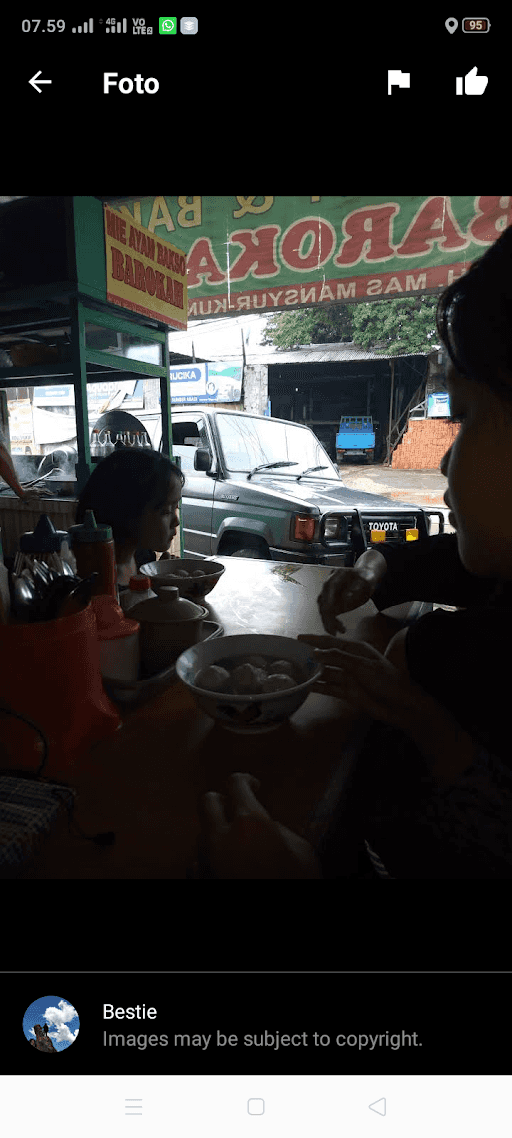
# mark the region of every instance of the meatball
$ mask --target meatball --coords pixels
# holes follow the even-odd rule
[[[212,665],[202,668],[196,675],[194,683],[198,687],[214,691],[221,691],[226,690],[230,678],[227,670],[219,666]]]
[[[234,668],[231,674],[231,688],[234,693],[241,694],[255,694],[259,693],[263,690],[262,683],[266,676],[264,671],[255,667],[250,664],[242,664]]]
[[[280,659],[272,662],[267,669],[269,675],[275,674],[288,675],[295,679],[294,666],[288,661]]]
[[[252,655],[248,656],[244,662],[252,665],[257,668],[261,669],[261,668],[265,669],[267,664],[267,660],[262,656]]]
[[[194,577],[205,576],[204,571],[200,569],[195,569],[197,570],[192,571],[190,575]]]
[[[274,673],[267,676],[263,683],[263,689],[266,693],[292,688],[296,686],[296,681],[287,675]]]

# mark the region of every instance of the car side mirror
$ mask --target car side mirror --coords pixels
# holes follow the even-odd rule
[[[212,457],[210,451],[206,448],[197,448],[194,455],[194,469],[201,471],[209,471],[212,464]]]

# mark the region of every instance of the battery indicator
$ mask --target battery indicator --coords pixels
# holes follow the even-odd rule
[[[462,30],[466,33],[471,32],[475,33],[476,32],[481,33],[490,31],[490,20],[487,18],[464,18],[462,24]]]
[[[82,33],[80,32],[88,33],[86,32],[92,33],[94,29],[93,28],[93,19],[91,18],[88,22],[84,22],[83,28],[80,26],[71,28],[73,33]]]

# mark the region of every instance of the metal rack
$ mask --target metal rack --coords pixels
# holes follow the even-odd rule
[[[7,246],[11,238],[4,209],[11,210],[25,242],[33,234],[35,267],[29,256],[19,269],[11,249],[2,263],[7,264],[6,283],[0,282],[0,349],[8,350],[23,342],[47,343],[49,338],[57,340],[59,359],[54,363],[37,363],[30,366],[0,367],[0,389],[32,385],[40,379],[45,385],[73,383],[77,439],[76,488],[79,495],[95,466],[90,454],[87,385],[121,372],[159,378],[162,426],[162,452],[173,459],[172,451],[168,324],[130,313],[105,300],[105,257],[102,222],[102,198],[64,198],[24,198],[0,207],[0,248]],[[154,364],[86,346],[86,332],[88,323],[118,333],[138,336],[144,341],[161,345],[160,364]],[[31,283],[30,276],[34,274],[47,278],[35,284]],[[13,281],[21,287],[9,287],[9,264]],[[46,226],[43,231],[40,221],[42,215]]]

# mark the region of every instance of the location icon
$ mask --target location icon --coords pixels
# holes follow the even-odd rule
[[[458,26],[458,21],[454,18],[448,18],[445,23],[445,25],[450,34],[454,33]]]

